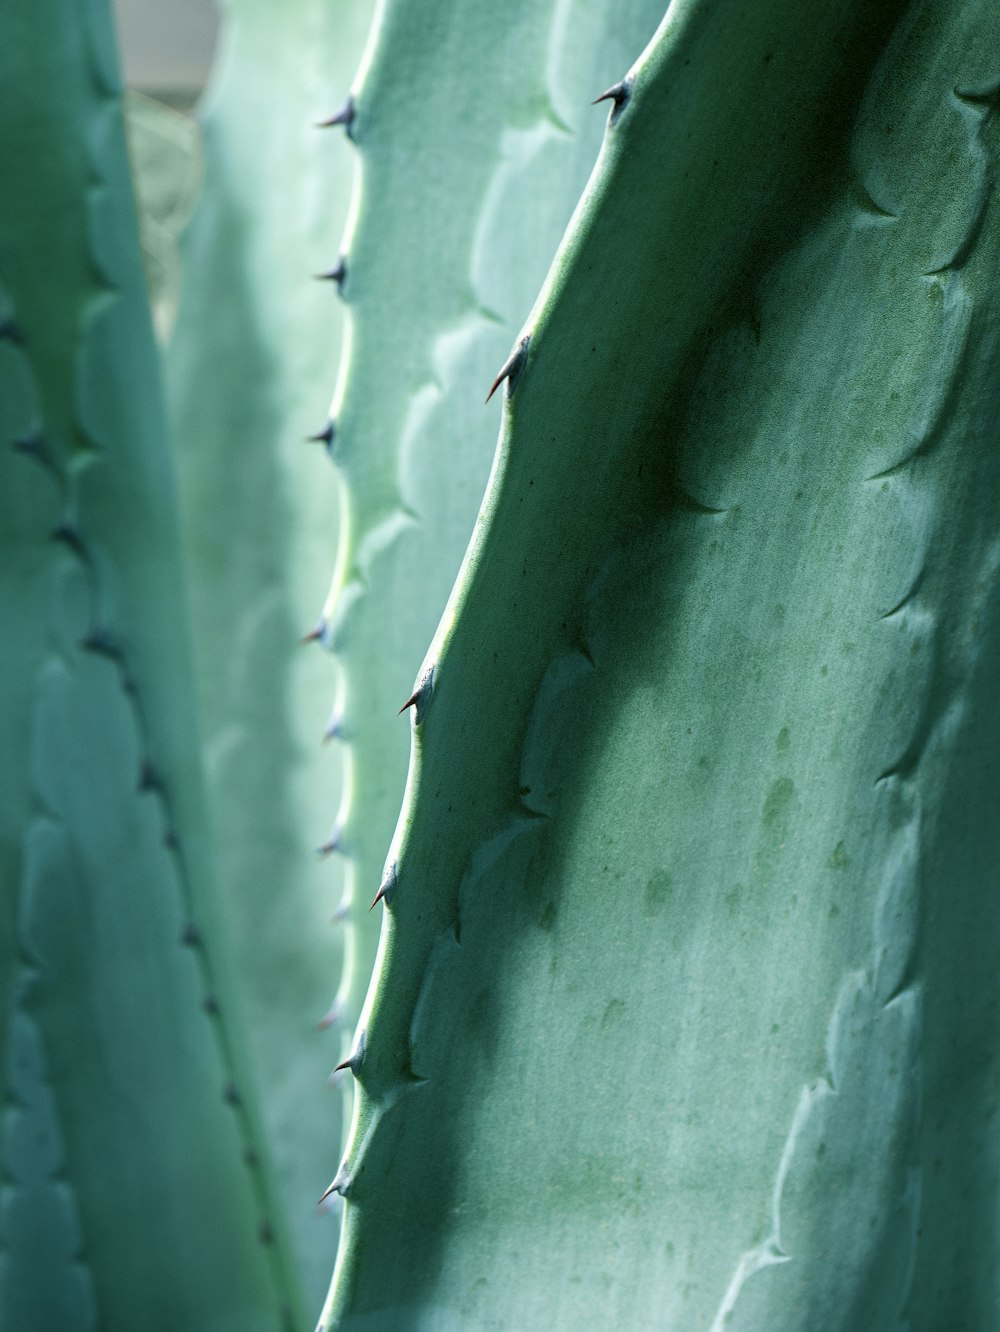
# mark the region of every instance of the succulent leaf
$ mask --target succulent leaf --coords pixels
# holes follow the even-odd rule
[[[389,0],[380,7],[372,42],[351,96],[351,131],[360,159],[359,185],[344,245],[349,332],[331,416],[337,422],[335,456],[346,486],[337,573],[321,621],[323,638],[336,652],[344,681],[337,708],[338,734],[346,741],[348,797],[342,807],[347,872],[348,956],[337,1006],[351,1025],[358,1019],[377,949],[379,922],[369,905],[391,890],[391,860],[385,854],[406,781],[407,729],[395,718],[413,702],[413,724],[421,726],[424,709],[419,664],[459,567],[488,477],[496,430],[496,414],[483,409],[484,392],[505,358],[585,183],[599,146],[603,118],[589,107],[593,92],[617,76],[662,17],[662,0],[585,4],[577,0],[549,0],[496,7],[452,2],[420,6]]]
[[[346,85],[359,57],[371,6],[368,0],[333,6],[320,0],[281,4],[232,0],[225,12],[218,66],[204,105],[204,183],[182,246],[182,278],[177,320],[167,351],[168,399],[177,452],[213,840],[222,892],[222,922],[235,952],[242,1006],[281,1193],[311,1307],[322,1301],[338,1239],[335,1217],[316,1213],[315,1200],[338,1159],[340,1102],[326,1083],[344,1040],[335,997],[342,927],[332,921],[342,894],[342,870],[314,853],[340,850],[328,829],[341,766],[331,748],[321,744],[336,680],[329,656],[299,648],[302,626],[315,613],[336,548],[337,478],[326,455],[302,442],[325,417],[343,315],[335,292],[312,279],[335,253],[350,194],[354,156],[349,147],[314,127],[339,84]],[[332,428],[316,437],[331,448]]]
[[[336,1186],[347,1196],[344,1239],[323,1327],[841,1329],[992,1327],[998,1306],[989,1244],[995,1198],[996,836],[998,615],[997,472],[998,18],[989,4],[691,3],[674,3],[609,127],[601,160],[525,329],[529,336],[477,530],[427,663],[435,668],[433,702],[415,733],[406,803],[395,838],[378,973],[360,1022],[359,1102]]]
[[[6,1328],[272,1329],[296,1314],[279,1225],[272,1227],[266,1177],[243,1158],[267,1161],[250,1094],[227,1106],[224,1089],[245,1087],[242,1052],[213,922],[173,491],[158,370],[136,238],[112,27],[105,3],[43,0],[6,9],[0,21],[0,66],[7,95],[0,110],[0,322],[0,519],[5,617],[0,862],[4,907],[0,938],[2,1062],[0,1323]]]

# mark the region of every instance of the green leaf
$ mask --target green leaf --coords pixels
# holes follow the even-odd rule
[[[379,920],[368,908],[378,888],[405,781],[408,735],[396,713],[413,690],[421,659],[461,562],[489,473],[496,435],[496,414],[482,402],[550,260],[596,157],[603,118],[589,102],[622,73],[631,53],[649,37],[663,11],[659,0],[588,4],[565,0],[494,7],[454,2],[417,7],[388,0],[353,95],[350,132],[360,154],[360,183],[344,247],[350,332],[334,407],[334,457],[345,479],[346,505],[337,570],[321,626],[342,667],[342,688],[335,711],[337,731],[347,744],[348,797],[340,817],[342,847],[348,858],[347,899],[352,906],[347,964],[338,1002],[349,1031],[360,1011],[377,949]]]
[[[324,1327],[574,1327],[783,1329],[992,1328],[997,1312],[992,1236],[996,1172],[996,860],[998,615],[996,220],[998,20],[987,4],[691,3],[674,4],[609,127],[601,162],[527,326],[482,519],[427,664],[434,671],[416,723],[408,796],[394,844],[379,972],[353,1047],[360,1102],[336,1187],[347,1196],[345,1235]]]
[[[136,238],[113,37],[105,4],[42,0],[0,18],[0,69],[8,94],[0,111],[0,524],[5,622],[0,863],[4,903],[0,947],[3,1108],[2,1131],[0,1323],[9,1328],[273,1329],[294,1297],[284,1274],[283,1239],[260,1174],[243,1156],[264,1157],[227,1003],[223,961],[207,946],[214,937],[173,494],[157,365]]]
[[[313,277],[331,266],[350,195],[353,156],[339,136],[315,128],[357,63],[370,5],[367,0],[334,6],[314,0],[278,5],[239,0],[227,7],[218,66],[204,111],[204,184],[184,242],[179,314],[168,351],[168,388],[178,459],[214,844],[223,894],[222,922],[235,952],[240,997],[280,1188],[310,1306],[319,1306],[338,1242],[335,1219],[315,1206],[335,1163],[341,1140],[340,1101],[325,1083],[339,1056],[339,1032],[317,1029],[335,996],[340,949],[339,930],[330,922],[339,904],[339,883],[329,861],[315,853],[327,837],[340,766],[332,749],[321,744],[336,680],[329,659],[298,646],[319,602],[336,547],[337,480],[322,447],[304,441],[325,423],[342,319],[334,284]]]

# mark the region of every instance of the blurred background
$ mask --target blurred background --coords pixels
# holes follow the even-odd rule
[[[175,0],[168,6],[157,0],[114,0],[125,77],[130,88],[181,109],[190,109],[207,81],[218,30],[218,14],[213,0]]]
[[[152,0],[114,0],[122,63],[128,90],[126,113],[140,217],[143,250],[158,334],[164,339],[175,315],[179,274],[178,237],[194,206],[201,170],[199,133],[193,116],[209,78],[219,32],[219,12],[213,0],[178,0],[167,6]]]

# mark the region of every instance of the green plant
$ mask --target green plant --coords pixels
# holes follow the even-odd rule
[[[340,313],[329,283],[313,278],[328,265],[347,208],[353,159],[349,144],[315,128],[335,88],[349,85],[370,15],[369,3],[239,1],[230,6],[216,73],[202,107],[204,162],[200,202],[183,237],[177,316],[166,350],[167,393],[177,457],[210,813],[226,938],[234,954],[265,1127],[310,1311],[321,1302],[337,1241],[336,1218],[316,1212],[317,1184],[334,1167],[341,1144],[340,1100],[324,1084],[339,1055],[339,1032],[318,1025],[330,1008],[341,966],[339,929],[330,924],[340,899],[326,860],[316,854],[336,807],[341,764],[320,738],[336,685],[331,662],[296,645],[324,592],[336,551],[337,477],[320,449],[302,443],[325,419],[340,338]]]
[[[331,413],[330,452],[346,487],[336,576],[314,633],[335,652],[342,678],[332,729],[346,743],[349,792],[330,842],[346,863],[350,946],[336,1009],[349,1037],[361,1012],[378,944],[380,921],[369,909],[382,873],[405,782],[409,737],[396,714],[407,697],[463,556],[488,476],[496,438],[496,417],[483,409],[483,394],[541,280],[597,154],[601,127],[589,98],[651,33],[663,11],[659,0],[577,5],[527,1],[497,9],[453,0],[427,8],[391,0],[381,7],[371,49],[350,101],[350,131],[360,158],[359,182],[341,259],[340,287],[348,308],[346,351]],[[476,104],[464,115],[469,68],[478,69]],[[578,24],[576,43],[565,40],[572,21]]]
[[[295,1307],[282,1217],[273,1204],[266,1157],[223,962],[205,944],[216,936],[165,416],[134,225],[111,26],[103,4],[44,0],[5,11],[0,28],[5,97],[0,117],[0,301],[3,448],[0,452],[4,605],[3,926],[0,936],[4,1172],[0,1192],[0,1321],[6,1328],[275,1328],[281,1306]]]
[[[601,162],[510,362],[503,434],[482,518],[418,689],[409,790],[382,893],[388,911],[380,967],[349,1063],[362,1089],[348,1150],[335,1182],[349,1208],[327,1323],[341,1327],[986,1327],[997,1314],[991,1260],[970,1238],[994,1192],[979,1170],[997,1097],[994,1055],[963,1076],[955,1045],[993,1051],[993,896],[983,802],[995,799],[992,681],[996,669],[994,472],[996,223],[988,184],[995,173],[996,19],[987,6],[674,5],[653,45],[616,92]],[[971,964],[976,996],[954,981]]]
[[[381,5],[361,73],[338,121],[356,141],[362,171],[342,263],[322,259],[351,314],[331,427],[309,426],[324,367],[282,359],[307,320],[310,346],[333,335],[329,313],[293,285],[316,241],[279,242],[250,182],[263,161],[309,204],[327,149],[264,150],[269,116],[254,125],[261,68],[300,71],[299,38],[320,34],[287,115],[317,118],[332,27],[322,5],[234,4],[230,74],[216,112],[169,365],[202,670],[200,693],[224,898],[215,905],[192,725],[192,689],[153,348],[142,300],[104,9],[49,0],[0,23],[10,98],[0,159],[0,383],[4,383],[3,526],[13,665],[3,696],[7,730],[3,1030],[7,1042],[0,1314],[12,1326],[245,1327],[306,1324],[323,1259],[296,1199],[310,1167],[291,1150],[288,1124],[329,1038],[293,1031],[302,1004],[328,1007],[325,888],[294,855],[323,799],[295,809],[294,791],[331,779],[299,755],[303,721],[328,690],[319,653],[293,668],[273,645],[315,583],[329,493],[292,501],[289,436],[312,428],[342,476],[335,588],[313,635],[337,652],[340,691],[328,732],[347,767],[333,850],[349,916],[343,981],[328,1018],[359,1094],[332,1196],[346,1197],[343,1239],[322,1328],[386,1328],[989,1329],[996,1323],[995,1212],[997,743],[996,180],[1000,20],[986,2],[675,0],[644,55],[626,72],[661,17],[653,4]],[[585,102],[608,86],[605,145],[528,320],[516,331],[583,185],[603,115]],[[334,1102],[302,1119],[311,1156],[333,1153]],[[480,402],[511,346],[501,377],[502,435],[479,518],[497,410]],[[405,768],[405,727],[393,715],[416,683],[404,810],[386,856]],[[473,542],[423,667],[419,665],[470,530]],[[271,750],[266,777],[247,771],[255,734]]]

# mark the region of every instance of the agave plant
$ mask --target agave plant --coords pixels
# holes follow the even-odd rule
[[[104,6],[49,1],[7,10],[0,24],[6,97],[2,115],[0,257],[2,315],[4,604],[5,608],[2,987],[4,1172],[0,1194],[4,1259],[0,1283],[0,1319],[5,1327],[275,1327],[282,1307],[296,1317],[284,1222],[276,1206],[234,999],[217,939],[165,416],[132,210],[113,36]]]
[[[994,904],[998,653],[996,203],[1000,15],[982,0],[776,0],[652,3],[381,4],[354,80],[363,9],[232,0],[225,60],[209,103],[203,194],[188,237],[166,378],[182,491],[184,546],[178,540],[157,363],[139,266],[110,29],[102,4],[47,0],[0,20],[8,88],[0,163],[0,360],[10,669],[5,675],[4,1157],[0,1318],[9,1327],[306,1328],[335,1254],[333,1219],[313,1207],[344,1199],[342,1232],[322,1329],[982,1330],[996,1326],[997,911]],[[349,149],[360,167],[343,242],[335,233]],[[355,1091],[342,1161],[337,1093],[322,1086],[337,1061],[336,1088]],[[209,834],[195,736],[195,701],[207,747]],[[182,557],[194,614],[196,668],[186,647]],[[338,293],[348,315],[336,389]]]

